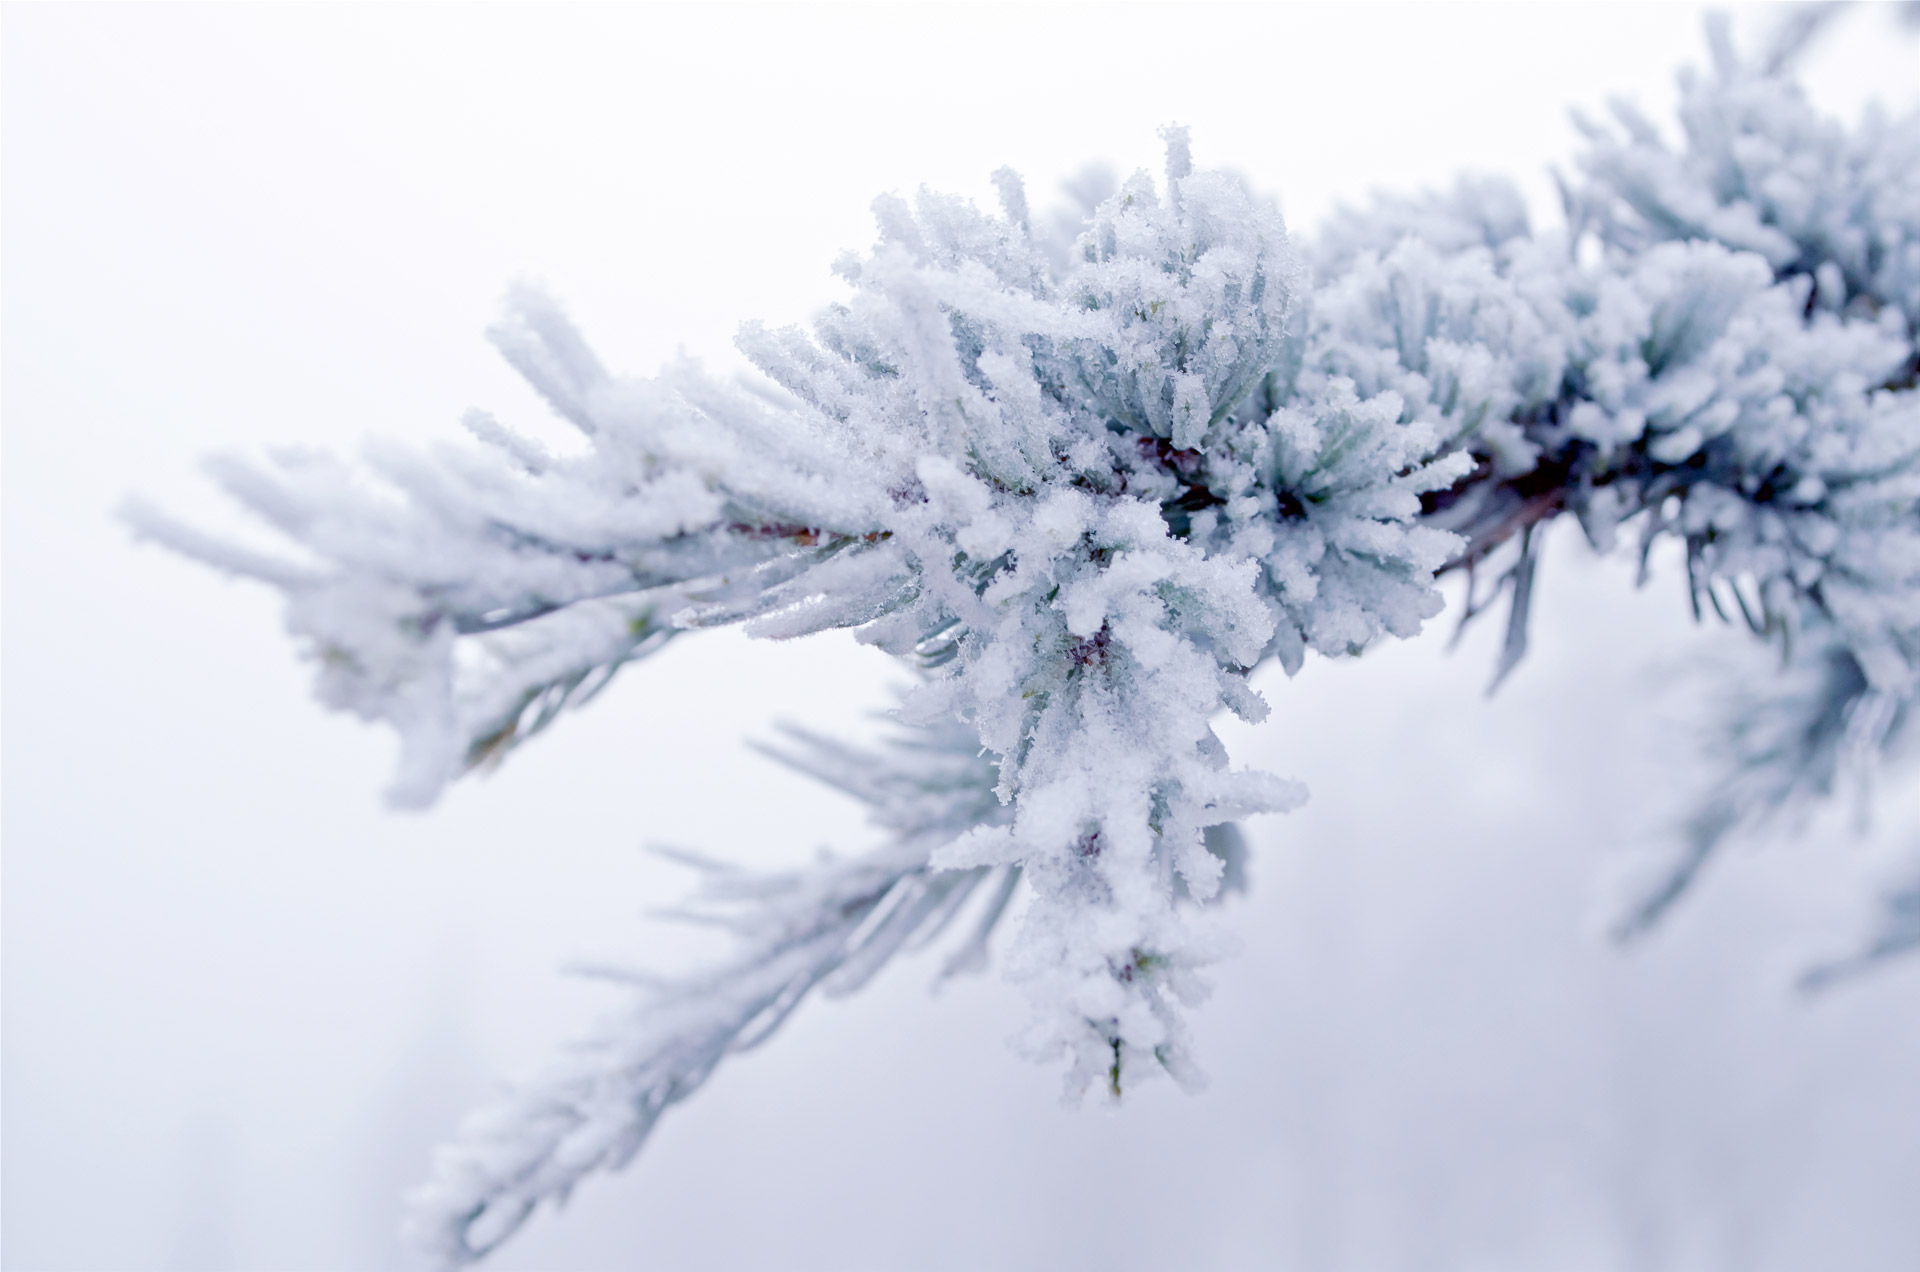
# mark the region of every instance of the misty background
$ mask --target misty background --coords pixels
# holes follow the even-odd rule
[[[213,528],[246,530],[195,467],[212,450],[449,438],[472,405],[538,432],[546,411],[480,337],[510,281],[533,278],[562,300],[611,366],[644,375],[681,350],[725,368],[740,321],[797,322],[839,295],[832,258],[872,240],[871,197],[928,185],[990,203],[993,168],[1021,170],[1036,207],[1089,158],[1158,170],[1160,124],[1190,124],[1197,162],[1238,167],[1308,233],[1341,202],[1492,171],[1519,180],[1541,225],[1557,219],[1549,170],[1575,149],[1566,109],[1627,95],[1669,125],[1675,69],[1706,58],[1698,7],[132,7],[8,5],[0,48],[4,304],[3,1017],[0,1259],[8,1269],[408,1269],[399,1198],[464,1113],[622,1000],[614,988],[559,973],[570,960],[682,965],[714,939],[647,917],[691,882],[643,847],[664,842],[769,866],[873,842],[854,804],[749,752],[779,718],[860,737],[894,671],[842,635],[780,644],[702,633],[629,670],[590,708],[423,816],[383,809],[392,739],[313,704],[269,593],[132,542],[112,510],[135,490]],[[1836,807],[1794,838],[1736,848],[1648,942],[1623,951],[1601,937],[1611,883],[1666,837],[1702,780],[1693,732],[1709,664],[1769,665],[1738,631],[1692,625],[1675,568],[1636,593],[1629,561],[1599,560],[1561,524],[1538,579],[1532,655],[1489,702],[1497,618],[1446,651],[1451,612],[1416,640],[1261,681],[1273,719],[1222,730],[1237,761],[1306,781],[1307,808],[1251,824],[1253,889],[1226,917],[1245,942],[1194,1021],[1208,1093],[1145,1085],[1120,1110],[1060,1108],[1059,1076],[1007,1050],[1025,1003],[992,973],[927,994],[936,961],[907,959],[853,1000],[813,1003],[664,1122],[634,1164],[537,1219],[486,1266],[496,1269],[1740,1269],[1913,1269],[1920,1251],[1920,958],[1809,1000],[1791,988],[1808,961],[1851,948],[1890,857],[1920,836],[1920,782],[1889,782],[1864,835]],[[1869,8],[1836,22],[1806,66],[1814,99],[1851,121],[1867,101],[1920,106],[1920,43]],[[1779,13],[1736,11],[1748,40]]]

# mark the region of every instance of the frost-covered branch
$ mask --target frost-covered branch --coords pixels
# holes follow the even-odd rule
[[[140,531],[220,568],[279,586],[328,704],[395,725],[404,743],[396,800],[422,805],[462,771],[496,759],[676,634],[729,623],[773,639],[849,627],[916,673],[899,713],[906,737],[871,755],[798,734],[789,761],[869,802],[890,838],[873,855],[766,878],[711,871],[705,899],[742,937],[738,957],[705,976],[652,986],[556,1069],[472,1124],[417,1200],[417,1232],[450,1263],[477,1257],[586,1172],[624,1162],[665,1107],[696,1089],[723,1056],[763,1037],[813,987],[852,988],[905,943],[936,932],[983,887],[993,894],[962,961],[976,960],[1018,883],[1025,894],[1005,965],[1033,998],[1030,1050],[1065,1062],[1069,1090],[1120,1093],[1156,1071],[1197,1080],[1182,1015],[1223,941],[1205,904],[1238,877],[1238,820],[1300,803],[1297,784],[1232,767],[1211,721],[1269,713],[1248,677],[1270,657],[1287,671],[1415,633],[1442,608],[1436,575],[1467,572],[1469,619],[1504,593],[1510,608],[1496,683],[1525,656],[1541,526],[1570,513],[1599,551],[1636,535],[1643,568],[1663,539],[1683,544],[1689,602],[1776,644],[1787,671],[1730,717],[1727,778],[1708,795],[1666,880],[1620,923],[1640,932],[1677,898],[1727,836],[1827,793],[1847,766],[1893,752],[1920,685],[1920,119],[1873,116],[1855,130],[1817,116],[1788,77],[1789,46],[1743,61],[1718,33],[1712,73],[1684,78],[1679,145],[1623,105],[1562,179],[1568,226],[1537,233],[1510,184],[1477,178],[1439,195],[1378,198],[1296,248],[1274,208],[1227,174],[1194,167],[1184,131],[1168,130],[1165,177],[1084,178],[1080,211],[1034,220],[1017,176],[998,173],[999,213],[930,192],[876,201],[879,242],[836,266],[849,291],[807,330],[745,327],[739,341],[761,378],[724,383],[683,362],[648,380],[611,376],[549,299],[518,292],[494,342],[582,438],[577,451],[552,456],[483,416],[468,421],[479,446],[374,450],[361,465],[292,452],[215,469],[221,484],[292,545],[280,553],[231,546],[140,508]],[[1876,955],[1913,945],[1911,894],[1896,890]]]

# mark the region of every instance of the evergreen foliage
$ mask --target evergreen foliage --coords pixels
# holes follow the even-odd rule
[[[1003,915],[1020,915],[1003,962],[1034,1003],[1025,1046],[1065,1065],[1069,1092],[1121,1093],[1155,1072],[1199,1082],[1181,1017],[1225,943],[1212,902],[1241,883],[1241,819],[1299,805],[1298,784],[1232,766],[1210,723],[1222,710],[1256,722],[1270,711],[1248,674],[1414,635],[1443,608],[1436,577],[1466,573],[1469,617],[1505,597],[1508,628],[1495,682],[1524,656],[1540,527],[1570,513],[1598,551],[1683,543],[1689,603],[1776,645],[1783,669],[1728,710],[1725,779],[1705,795],[1667,876],[1618,919],[1623,936],[1652,925],[1734,832],[1798,808],[1909,741],[1920,662],[1920,119],[1873,116],[1851,130],[1814,113],[1790,77],[1791,46],[1743,60],[1716,26],[1712,69],[1684,77],[1678,146],[1626,105],[1597,125],[1563,185],[1567,226],[1536,232],[1515,189],[1490,179],[1345,212],[1313,242],[1291,241],[1275,209],[1228,174],[1193,167],[1184,131],[1168,129],[1166,172],[1091,192],[1079,215],[1035,221],[1017,176],[1000,172],[998,214],[937,194],[878,200],[879,243],[835,267],[851,291],[808,330],[746,327],[739,342],[764,378],[727,383],[684,361],[647,380],[611,376],[550,299],[519,291],[491,338],[584,442],[557,456],[474,414],[475,446],[373,451],[361,465],[304,453],[215,467],[226,490],[297,546],[277,556],[213,540],[145,507],[129,513],[141,533],[223,569],[277,585],[326,704],[393,725],[404,743],[393,801],[421,807],[461,773],[493,763],[674,637],[727,623],[773,639],[848,627],[913,670],[893,734],[867,751],[795,731],[779,756],[868,803],[885,839],[871,853],[769,878],[705,863],[701,910],[739,933],[737,957],[689,981],[626,977],[634,1000],[552,1070],[472,1120],[415,1198],[415,1236],[449,1265],[480,1257],[586,1174],[628,1161],[665,1107],[695,1091],[724,1056],[764,1040],[811,989],[854,990],[900,948],[932,940],[970,910],[950,971],[978,966]],[[1886,926],[1816,981],[1920,943],[1914,885],[1888,899]]]

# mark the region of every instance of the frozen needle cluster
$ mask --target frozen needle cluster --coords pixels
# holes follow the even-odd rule
[[[879,243],[837,266],[850,291],[807,331],[746,328],[739,343],[765,377],[724,383],[685,363],[648,380],[611,376],[551,301],[521,292],[492,338],[584,442],[557,456],[476,415],[477,446],[374,451],[361,466],[304,454],[218,467],[221,482],[300,549],[275,557],[208,539],[148,510],[132,514],[144,533],[213,564],[278,585],[328,704],[393,724],[404,743],[395,801],[421,806],[457,775],[499,757],[675,635],[727,623],[775,639],[846,627],[914,669],[894,737],[870,753],[796,733],[782,758],[867,801],[886,840],[872,854],[768,878],[708,865],[704,907],[740,933],[738,957],[690,981],[631,979],[636,999],[550,1072],[472,1121],[415,1198],[415,1235],[450,1265],[477,1258],[586,1173],[627,1161],[665,1107],[694,1091],[725,1055],[763,1039],[814,986],[843,992],[973,907],[954,967],[976,965],[1016,890],[1025,897],[1005,965],[1033,999],[1027,1046],[1066,1065],[1070,1090],[1122,1090],[1153,1072],[1197,1080],[1181,1016],[1225,942],[1206,903],[1240,882],[1240,819],[1298,805],[1297,784],[1233,767],[1210,724],[1223,710],[1257,722],[1269,708],[1247,679],[1264,661],[1359,654],[1382,636],[1411,636],[1442,607],[1435,576],[1465,570],[1470,614],[1502,591],[1511,599],[1501,675],[1524,653],[1538,526],[1566,512],[1603,551],[1623,533],[1684,541],[1693,605],[1741,618],[1787,658],[1779,689],[1733,721],[1728,783],[1708,800],[1668,881],[1622,920],[1628,930],[1653,920],[1730,830],[1830,788],[1848,761],[1892,747],[1910,716],[1920,662],[1920,363],[1920,122],[1873,117],[1851,131],[1814,114],[1775,58],[1744,62],[1719,38],[1713,72],[1686,80],[1679,147],[1626,108],[1591,137],[1566,190],[1568,228],[1535,235],[1512,187],[1490,180],[1346,214],[1298,253],[1274,209],[1229,175],[1193,168],[1184,132],[1170,129],[1164,180],[1138,174],[1087,207],[1066,236],[1032,222],[1019,180],[1003,170],[997,215],[940,195],[878,201]],[[1875,954],[1913,942],[1910,901],[1896,897]]]

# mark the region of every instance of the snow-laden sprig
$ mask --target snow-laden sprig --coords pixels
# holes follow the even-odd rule
[[[1870,756],[1920,690],[1920,398],[1915,392],[1914,244],[1919,243],[1920,115],[1896,122],[1874,114],[1855,130],[1818,116],[1786,74],[1791,40],[1763,59],[1741,60],[1714,24],[1715,72],[1683,76],[1683,145],[1672,149],[1631,107],[1618,106],[1619,132],[1591,126],[1580,179],[1564,182],[1573,238],[1530,234],[1516,195],[1496,181],[1465,181],[1444,195],[1378,199],[1365,211],[1343,213],[1310,253],[1316,276],[1280,370],[1283,393],[1334,375],[1352,379],[1359,394],[1398,393],[1405,413],[1478,461],[1464,480],[1425,495],[1422,522],[1467,540],[1453,564],[1472,569],[1516,542],[1498,582],[1513,598],[1500,676],[1523,654],[1536,558],[1534,528],[1570,510],[1598,548],[1610,548],[1623,524],[1637,521],[1643,560],[1664,537],[1684,542],[1691,603],[1776,641],[1790,666],[1777,695],[1759,694],[1729,725],[1734,773],[1707,798],[1666,883],[1622,922],[1622,931],[1644,931],[1726,835],[1828,790],[1831,780],[1782,780],[1789,756],[1825,754],[1821,746],[1749,746],[1812,710],[1801,682],[1829,684],[1831,666],[1851,667],[1861,684],[1830,710],[1852,718],[1853,756]],[[1485,607],[1470,577],[1467,617]]]
[[[696,1092],[725,1057],[763,1042],[816,987],[831,997],[855,991],[897,952],[937,939],[984,890],[969,934],[947,960],[946,974],[977,967],[1019,880],[1019,867],[931,871],[930,851],[970,827],[1004,820],[1007,812],[991,794],[995,776],[970,729],[952,723],[932,729],[898,731],[881,748],[859,749],[795,731],[779,757],[859,798],[889,838],[883,846],[862,856],[771,874],[745,872],[690,854],[670,854],[702,871],[703,889],[689,908],[692,916],[734,932],[738,947],[724,963],[670,979],[603,967],[581,969],[625,985],[633,999],[539,1075],[465,1121],[457,1141],[436,1151],[431,1179],[409,1195],[409,1235],[416,1245],[450,1267],[481,1258],[513,1234],[543,1200],[563,1201],[577,1181],[596,1171],[617,1168],[633,1157],[665,1109]]]
[[[1669,531],[1685,538],[1693,598],[1789,642],[1805,604],[1842,640],[1886,716],[1920,692],[1920,396],[1913,391],[1920,329],[1920,113],[1893,121],[1874,110],[1853,130],[1815,113],[1784,69],[1793,60],[1793,38],[1759,59],[1738,56],[1719,20],[1709,23],[1714,71],[1682,76],[1683,147],[1674,150],[1628,108],[1617,109],[1621,132],[1590,126],[1583,181],[1568,187],[1569,205],[1604,246],[1610,271],[1573,297],[1583,314],[1576,361],[1583,398],[1564,418],[1570,432],[1607,450],[1623,446],[1608,507],[1623,512],[1650,508],[1647,541]]]
[[[317,694],[326,705],[393,724],[404,745],[392,797],[400,805],[423,806],[464,769],[493,756],[673,633],[672,617],[688,608],[779,602],[801,593],[795,580],[821,568],[839,577],[874,570],[859,559],[880,541],[888,493],[839,439],[801,432],[767,397],[713,382],[689,364],[651,381],[614,380],[549,300],[521,291],[492,338],[587,443],[583,453],[551,457],[481,415],[468,422],[486,447],[444,445],[424,454],[382,445],[360,466],[305,452],[278,452],[265,464],[222,459],[213,471],[229,494],[296,545],[296,554],[269,554],[215,541],[141,505],[128,512],[141,533],[225,570],[275,584],[288,595],[287,624],[317,666]]]
[[[406,743],[399,797],[421,803],[464,767],[501,753],[675,632],[730,622],[774,638],[844,627],[931,674],[904,709],[919,724],[965,720],[994,762],[1006,817],[939,847],[938,870],[1020,869],[1033,894],[1010,965],[1035,994],[1034,1050],[1068,1057],[1072,1089],[1163,1070],[1192,1075],[1176,1004],[1200,993],[1195,972],[1222,944],[1178,898],[1214,896],[1224,867],[1206,843],[1234,820],[1297,805],[1297,785],[1231,768],[1209,722],[1223,708],[1257,720],[1267,709],[1246,678],[1269,653],[1297,666],[1302,643],[1349,653],[1383,632],[1410,634],[1439,605],[1429,576],[1456,544],[1446,533],[1413,525],[1420,493],[1453,479],[1452,461],[1428,465],[1440,437],[1387,391],[1365,404],[1339,386],[1277,401],[1272,378],[1300,281],[1282,222],[1234,178],[1192,168],[1183,132],[1171,130],[1165,188],[1139,173],[1098,206],[1064,261],[1033,235],[1018,179],[1000,174],[1001,216],[937,195],[878,201],[879,245],[837,265],[852,292],[807,331],[747,328],[740,345],[771,383],[724,385],[683,364],[650,381],[612,377],[549,301],[521,293],[494,339],[586,443],[579,453],[551,458],[484,419],[473,426],[490,451],[376,452],[368,469],[301,457],[223,470],[228,488],[299,546],[292,564],[211,544],[159,516],[141,515],[148,534],[288,591],[290,623],[318,659],[325,700],[398,726]]]
[[[1651,122],[1624,101],[1614,104],[1614,127],[1580,119],[1590,143],[1578,162],[1587,179],[1568,192],[1574,212],[1615,246],[1634,253],[1666,241],[1706,240],[1757,254],[1781,277],[1805,276],[1812,285],[1809,304],[1872,316],[1888,305],[1903,314],[1910,332],[1920,329],[1920,113],[1893,120],[1875,106],[1853,130],[1815,111],[1787,70],[1795,51],[1790,42],[1759,58],[1737,54],[1723,14],[1707,23],[1714,64],[1707,75],[1688,69],[1680,77],[1683,146],[1670,146]],[[1787,33],[1803,38],[1811,28]]]
[[[1102,1077],[1117,1093],[1124,1072],[1191,1071],[1173,1002],[1198,993],[1193,971],[1219,944],[1173,907],[1176,892],[1212,896],[1220,865],[1203,847],[1206,828],[1298,803],[1298,788],[1262,775],[1231,772],[1208,722],[1223,706],[1257,718],[1265,708],[1244,684],[1275,630],[1257,559],[1244,551],[1213,551],[1176,533],[1161,509],[1193,489],[1179,465],[1239,431],[1232,414],[1264,376],[1278,343],[1293,271],[1282,224],[1225,177],[1188,171],[1176,136],[1166,194],[1138,175],[1100,209],[1071,256],[1075,272],[1055,282],[1021,229],[1019,201],[996,219],[943,199],[881,206],[884,242],[871,258],[842,267],[856,288],[854,302],[824,319],[816,342],[796,332],[754,336],[747,347],[773,377],[820,413],[870,429],[889,444],[923,439],[890,532],[918,575],[912,599],[866,629],[861,638],[940,669],[907,706],[914,719],[967,718],[1000,762],[998,789],[1014,816],[940,850],[935,864],[952,869],[1020,864],[1035,894],[1009,964],[1036,997],[1035,1052],[1068,1055],[1073,1088]]]
[[[1895,325],[1804,313],[1805,282],[1772,283],[1762,261],[1712,244],[1660,245],[1590,292],[1574,360],[1585,398],[1565,414],[1567,432],[1595,449],[1587,471],[1620,513],[1650,509],[1649,533],[1674,532],[1687,541],[1694,593],[1717,609],[1738,607],[1767,634],[1786,631],[1800,598],[1810,598],[1847,633],[1877,682],[1890,689],[1906,683],[1920,649],[1911,644],[1920,599],[1920,397],[1884,388],[1912,348]]]

